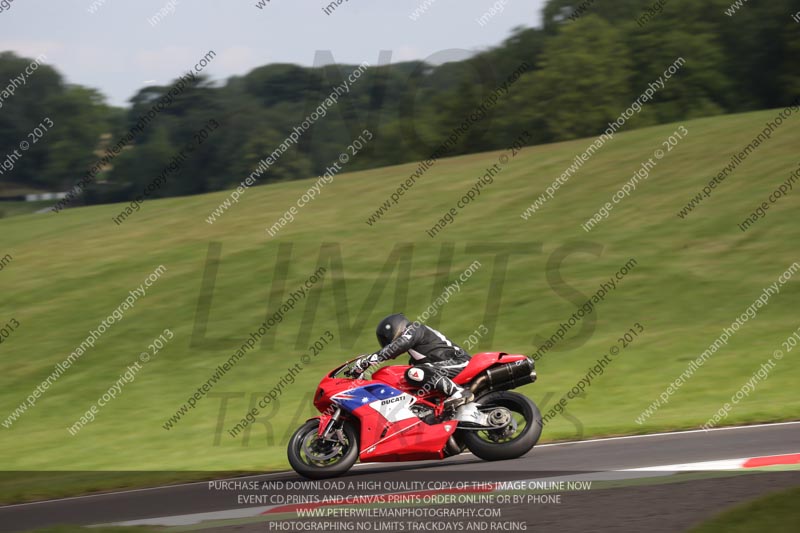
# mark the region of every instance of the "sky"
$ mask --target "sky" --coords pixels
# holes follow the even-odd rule
[[[220,82],[268,63],[319,64],[320,57],[332,57],[336,63],[377,65],[380,51],[391,51],[391,63],[415,59],[438,63],[465,58],[468,54],[500,44],[516,26],[539,26],[544,0],[230,0],[0,0],[0,51],[11,51],[30,58],[45,54],[45,63],[52,65],[69,81],[100,90],[111,104],[122,106],[143,86],[165,84],[185,73],[211,49],[218,55],[203,73]],[[338,1],[343,1],[326,15],[322,8]],[[416,9],[424,10],[415,21],[411,17]]]

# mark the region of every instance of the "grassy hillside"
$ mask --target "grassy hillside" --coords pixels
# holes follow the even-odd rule
[[[399,309],[416,318],[475,259],[482,265],[441,310],[432,323],[459,343],[483,323],[489,331],[472,351],[495,349],[530,354],[538,348],[532,338],[549,336],[631,257],[638,263],[596,309],[594,329],[582,345],[544,355],[538,366],[540,381],[523,389],[547,411],[638,321],[645,329],[577,399],[544,427],[543,440],[695,427],[705,423],[799,326],[800,277],[789,282],[642,426],[633,420],[790,265],[798,260],[797,192],[788,194],[745,234],[736,226],[798,167],[799,118],[790,119],[684,221],[675,214],[777,114],[771,111],[685,122],[689,135],[589,234],[579,227],[603,205],[680,125],[660,126],[617,135],[526,222],[519,215],[590,144],[588,139],[523,149],[434,240],[425,233],[500,157],[501,151],[441,160],[372,227],[364,222],[416,168],[415,164],[340,175],[272,239],[265,231],[316,181],[311,179],[251,189],[212,226],[204,220],[229,193],[148,202],[119,227],[110,220],[125,207],[119,204],[0,219],[0,255],[14,257],[0,272],[0,325],[15,320],[21,325],[1,344],[0,421],[5,419],[159,264],[167,267],[162,277],[9,428],[0,427],[2,470],[265,470],[285,467],[286,434],[314,413],[309,398],[321,375],[343,359],[375,349],[374,327],[382,316]],[[271,300],[270,312],[318,268],[322,246],[341,253],[341,270],[325,260],[326,276],[309,293],[319,299],[315,316],[307,315],[308,297],[288,312],[267,343],[250,352],[168,432],[162,426],[264,320]],[[800,364],[794,351],[732,411],[722,424],[798,418],[800,399],[795,392]],[[278,407],[246,437],[226,434],[263,393],[269,392],[327,329],[336,337],[281,393]],[[167,327],[175,336],[75,437],[67,431]],[[222,248],[205,334],[192,341],[209,244]],[[408,244],[409,287],[396,291],[397,272],[380,273],[397,244]],[[274,283],[276,259],[282,244],[292,244],[283,296]],[[547,282],[548,265],[563,255],[560,271],[564,286]],[[376,283],[389,279],[383,293],[371,293]]]
[[[692,529],[691,533],[743,533],[761,530],[767,527],[770,531],[781,532],[790,532],[795,531],[800,523],[800,513],[796,504],[800,489],[791,489],[791,490],[774,493],[751,502],[737,506],[720,514],[716,517]]]
[[[39,210],[47,208],[53,205],[54,201],[31,202],[14,201],[10,202],[0,202],[0,218],[16,216],[34,213]]]

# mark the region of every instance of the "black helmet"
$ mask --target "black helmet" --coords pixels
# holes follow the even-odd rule
[[[407,326],[411,324],[409,320],[401,313],[390,315],[383,319],[379,324],[376,331],[378,341],[382,347],[385,347],[404,331]]]

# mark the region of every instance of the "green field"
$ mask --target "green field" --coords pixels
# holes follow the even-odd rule
[[[594,330],[581,333],[581,346],[570,345],[580,322],[560,345],[571,349],[550,352],[538,362],[539,381],[522,389],[547,411],[638,321],[645,329],[577,399],[544,427],[543,441],[697,427],[706,422],[799,326],[800,279],[791,280],[642,426],[633,420],[782,273],[799,258],[796,191],[784,198],[745,234],[736,226],[798,167],[799,118],[790,119],[684,221],[675,214],[776,115],[775,110],[684,122],[689,133],[603,222],[588,234],[581,227],[681,125],[675,124],[620,133],[598,152],[527,222],[519,215],[592,142],[588,139],[524,148],[434,240],[425,233],[499,158],[501,151],[441,160],[372,227],[364,222],[416,168],[414,164],[339,175],[273,239],[265,231],[313,184],[313,179],[252,188],[212,226],[204,220],[229,193],[150,201],[119,227],[110,220],[125,207],[120,204],[68,210],[57,214],[19,216],[0,220],[0,256],[14,256],[0,272],[0,326],[14,319],[21,325],[1,344],[0,421],[5,419],[159,264],[167,268],[163,276],[9,428],[1,427],[0,470],[130,471],[267,470],[287,468],[284,445],[289,432],[314,413],[309,398],[322,374],[342,360],[375,349],[374,327],[383,315],[400,310],[415,318],[475,259],[482,265],[431,322],[459,343],[483,323],[490,332],[472,352],[491,349],[530,354],[537,350],[532,338],[549,336],[605,281],[633,257],[638,264],[596,308]],[[793,351],[730,412],[722,425],[798,418],[800,399],[796,393],[800,365]],[[329,271],[310,293],[319,303],[306,299],[286,315],[263,346],[258,344],[168,432],[162,426],[267,316],[321,264]],[[247,434],[232,438],[226,433],[264,393],[269,391],[327,329],[336,337],[281,393],[279,407]],[[167,327],[175,336],[75,437],[67,431]],[[206,260],[210,243],[222,250],[205,333],[195,326]],[[274,270],[282,243],[293,245],[282,296]],[[320,250],[341,254],[341,268],[319,260]],[[401,268],[382,273],[397,245]],[[397,271],[407,267],[409,284],[396,290]],[[560,275],[564,285],[549,283],[547,276]],[[561,269],[549,266],[561,256]]]
[[[0,218],[4,218],[13,216],[26,215],[51,206],[54,202],[50,201],[32,202],[15,201],[11,202],[0,202]]]
[[[785,533],[795,532],[800,526],[800,512],[797,506],[797,499],[800,494],[800,489],[791,489],[791,490],[775,493],[758,499],[750,503],[739,505],[732,509],[722,513],[713,519],[691,530],[692,533],[744,533],[767,530],[779,533]]]

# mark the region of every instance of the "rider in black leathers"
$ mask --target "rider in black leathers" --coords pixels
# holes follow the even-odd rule
[[[361,373],[371,366],[396,357],[405,352],[409,352],[411,368],[407,370],[405,377],[408,382],[421,388],[438,390],[448,396],[445,406],[454,408],[473,400],[473,394],[468,390],[457,385],[452,379],[464,369],[470,359],[469,354],[438,331],[417,322],[412,323],[402,314],[393,314],[383,319],[378,326],[376,334],[382,350],[361,358],[355,365],[356,372]]]

